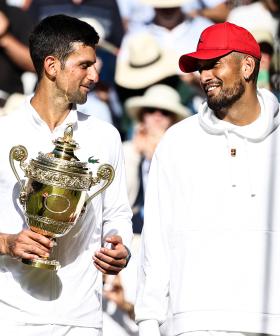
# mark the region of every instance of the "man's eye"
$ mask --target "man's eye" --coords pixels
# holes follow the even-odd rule
[[[220,60],[217,60],[209,63],[209,68],[214,68],[218,67],[221,63]]]
[[[83,69],[85,69],[89,66],[86,64],[82,64],[79,66]]]

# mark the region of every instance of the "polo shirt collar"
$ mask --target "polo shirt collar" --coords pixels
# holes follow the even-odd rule
[[[62,132],[63,134],[65,127],[66,129],[66,125],[70,123],[73,124],[74,129],[77,128],[78,122],[78,112],[76,107],[77,106],[73,104],[72,108],[68,114],[63,122],[54,129],[52,133]],[[27,97],[26,103],[28,111],[34,125],[39,128],[45,128],[49,129],[48,125],[46,123],[40,116],[38,113],[31,104],[31,100],[33,96],[33,95]]]

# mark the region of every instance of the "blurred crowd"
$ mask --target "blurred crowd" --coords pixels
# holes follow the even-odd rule
[[[137,335],[137,327],[133,320],[133,306],[135,298],[137,272],[136,268],[139,240],[143,224],[143,211],[145,188],[150,164],[153,153],[164,132],[173,124],[196,113],[198,106],[204,98],[196,73],[186,74],[180,71],[178,65],[179,56],[194,50],[202,31],[213,23],[229,21],[244,27],[252,33],[260,46],[262,55],[258,86],[268,88],[280,99],[280,5],[279,0],[128,0],[0,0],[0,115],[10,114],[35,89],[37,80],[29,54],[28,37],[35,24],[46,16],[62,13],[82,19],[94,26],[100,37],[97,53],[98,59],[99,81],[89,95],[86,103],[77,107],[81,112],[98,117],[114,125],[120,132],[124,148],[129,201],[133,211],[133,229],[135,234],[130,265],[119,275],[114,277],[104,277],[104,336],[111,335],[113,329],[115,336]],[[162,334],[168,334],[168,330],[163,329]]]

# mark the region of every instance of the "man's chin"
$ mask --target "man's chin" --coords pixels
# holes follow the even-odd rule
[[[83,97],[79,97],[78,99],[76,99],[74,103],[77,104],[81,105],[86,103],[87,101],[87,96]]]
[[[210,99],[208,97],[207,102],[209,107],[213,110],[219,110],[221,107],[221,102],[217,101],[218,100]]]

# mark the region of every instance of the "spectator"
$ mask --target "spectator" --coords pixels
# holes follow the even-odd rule
[[[158,0],[140,0],[144,3],[153,7],[155,12],[155,15],[152,21],[146,25],[143,29],[147,31],[155,37],[163,49],[166,48],[174,50],[178,56],[182,54],[183,51],[190,50],[195,46],[195,42],[198,38],[202,30],[213,23],[209,20],[200,16],[193,18],[186,18],[181,6],[185,3],[185,0],[164,0],[166,1]],[[134,34],[128,34],[122,44],[121,49],[125,48],[126,43],[126,39],[133,39]]]
[[[185,5],[183,5],[183,9],[186,13],[188,15],[191,17],[201,16],[206,18],[214,22],[215,23],[222,22],[226,21],[230,8],[229,4],[227,0],[198,0],[200,1],[194,0],[196,1],[187,1]]]
[[[132,140],[124,142],[124,148],[128,193],[129,201],[133,211],[133,216],[132,220],[134,233],[141,234],[143,223],[143,217],[144,195],[146,188],[146,183],[151,160],[156,147],[166,130],[175,123],[191,115],[189,110],[180,103],[180,95],[172,88],[162,84],[158,84],[152,86],[145,91],[144,95],[132,97],[126,101],[125,106],[127,113],[136,124],[135,131]]]
[[[180,93],[183,103],[195,112],[195,107],[193,103],[196,97],[201,97],[203,94],[199,85],[198,76],[191,74],[184,74],[180,72],[177,66],[177,60],[180,55],[188,50],[192,50],[196,47],[196,43],[202,30],[212,24],[212,21],[200,16],[194,18],[186,17],[181,6],[186,2],[183,0],[175,0],[177,1],[167,0],[163,1],[159,0],[145,0],[144,3],[153,6],[155,13],[153,20],[142,29],[144,31],[152,35],[157,41],[161,48],[173,51],[177,57],[172,57],[172,69],[177,69],[176,73],[180,78],[179,84],[176,85],[176,88]],[[136,36],[139,32],[127,34],[123,41],[118,58],[127,57],[129,46],[129,41],[134,41]]]
[[[122,18],[124,27],[126,32],[130,32],[136,30],[140,28],[141,29],[143,25],[144,25],[152,20],[154,16],[154,11],[152,6],[151,5],[147,5],[141,2],[141,0],[117,0]]]
[[[265,63],[270,62],[270,70],[274,70],[270,74],[270,86],[273,91],[279,97],[280,94],[279,79],[278,80],[280,70],[279,65],[280,52],[279,43],[277,32],[280,26],[279,24],[280,12],[280,2],[277,0],[258,0],[246,5],[237,7],[231,10],[227,19],[228,22],[232,22],[245,28],[252,33],[257,32],[262,32],[265,34],[271,34],[273,41],[273,45],[272,45],[274,53],[272,60],[270,55],[266,52],[261,63],[261,67],[265,66]],[[260,76],[263,76],[263,68],[260,73]]]
[[[117,84],[117,88],[120,99],[123,103],[130,97],[143,95],[146,89],[157,83],[165,84],[177,88],[180,84],[180,79],[177,73],[177,67],[175,62],[176,54],[168,49],[163,49],[152,35],[146,32],[135,34],[135,37],[129,41],[127,53],[117,59],[116,75],[115,80]],[[125,139],[131,138],[131,134],[133,131],[132,119],[125,113],[122,122],[122,127],[126,135]],[[146,53],[142,53],[144,49]]]
[[[274,52],[274,43],[273,38],[270,32],[264,31],[259,31],[257,30],[252,32],[253,35],[258,43],[259,43],[261,52],[261,57],[260,68],[257,82],[257,86],[260,88],[265,88],[269,90],[273,90],[273,87],[271,81],[271,76],[273,75],[274,71],[273,63],[272,63]]]
[[[10,94],[15,93],[24,93],[22,78],[23,73],[27,71],[34,71],[34,69],[30,56],[28,48],[28,37],[33,27],[33,22],[30,16],[19,8],[7,5],[5,0],[0,0],[0,69],[1,67],[0,76],[0,106],[3,107]]]
[[[38,21],[49,15],[62,13],[86,20],[93,19],[98,22],[104,30],[104,34],[103,38],[114,46],[119,47],[121,43],[124,31],[121,22],[120,13],[117,4],[115,0],[109,0],[105,1],[101,0],[51,0],[42,0],[38,1],[33,1],[30,7],[31,12]]]
[[[128,47],[124,54],[118,57],[115,80],[118,85],[122,87],[134,90],[143,89],[165,78],[173,76],[177,74],[177,68],[175,65],[176,54],[167,48],[163,49],[156,40],[154,36],[147,32],[143,32],[135,34],[134,38],[128,41]]]
[[[257,0],[247,5],[239,6],[231,10],[227,18],[227,21],[241,26],[245,28],[251,32],[256,30],[261,31],[266,31],[270,33],[273,37],[275,39],[277,35],[277,31],[279,24],[280,5],[278,0]]]

